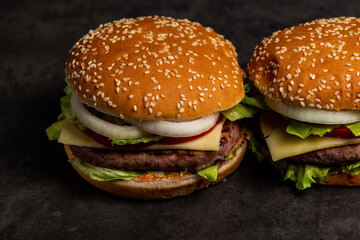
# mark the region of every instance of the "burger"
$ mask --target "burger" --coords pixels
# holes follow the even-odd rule
[[[275,32],[271,36],[266,38],[256,47],[248,66],[251,81],[258,90],[264,97],[265,102],[272,111],[262,111],[259,121],[260,136],[252,145],[252,149],[256,151],[260,159],[268,159],[270,163],[280,170],[285,180],[289,179],[295,182],[298,189],[304,189],[309,187],[313,184],[356,186],[360,185],[360,57],[360,18],[350,17],[339,17],[341,18],[320,19]],[[267,148],[260,144],[261,140],[267,143]]]
[[[188,20],[154,16],[123,19],[100,25],[96,30],[91,30],[76,43],[70,51],[65,68],[67,86],[65,90],[66,95],[61,99],[62,112],[57,122],[53,124],[46,130],[49,138],[63,144],[70,163],[82,177],[93,185],[110,193],[124,197],[140,199],[161,199],[185,195],[221,181],[238,167],[244,157],[247,147],[246,137],[250,134],[244,124],[240,123],[245,108],[239,103],[244,96],[243,78],[244,74],[238,64],[234,46],[226,39],[209,28]]]

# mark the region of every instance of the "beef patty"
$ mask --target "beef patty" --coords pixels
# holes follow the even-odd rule
[[[214,164],[217,160],[224,159],[238,147],[242,144],[246,135],[245,130],[240,127],[238,123],[227,121],[224,125],[221,133],[220,146],[218,151],[184,150],[148,150],[124,151],[104,149],[98,149],[86,147],[82,147],[71,145],[70,148],[74,155],[91,164],[97,166],[115,169],[132,170],[151,170],[174,171],[200,170]]]
[[[340,165],[340,166],[352,163],[353,162],[360,161],[360,144],[356,144],[354,145],[342,146],[323,149],[291,157],[286,160],[293,162],[297,162],[308,163],[328,165]]]

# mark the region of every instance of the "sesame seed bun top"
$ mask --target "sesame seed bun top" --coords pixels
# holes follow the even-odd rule
[[[240,69],[236,57],[235,48],[230,42],[210,28],[206,28],[195,22],[191,22],[187,19],[179,20],[167,17],[141,17],[133,19],[124,19],[101,25],[96,30],[91,30],[76,43],[71,50],[66,65],[66,79],[69,85],[82,102],[103,112],[116,116],[143,119],[192,119],[230,108],[238,103],[244,96],[242,76],[244,72]]]
[[[322,109],[337,110],[360,110],[360,18],[348,17],[350,18],[340,17],[342,18],[323,19],[317,20],[275,32],[269,37],[264,39],[256,48],[248,66],[250,78],[261,93],[275,101],[283,101],[292,105]]]

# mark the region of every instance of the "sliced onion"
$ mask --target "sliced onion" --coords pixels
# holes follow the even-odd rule
[[[321,124],[346,124],[360,121],[360,112],[358,111],[344,110],[342,111],[318,109],[306,107],[302,107],[294,106],[287,104],[283,102],[276,102],[271,100],[267,97],[265,97],[265,101],[267,105],[275,111],[287,117],[297,120],[305,122]]]
[[[134,126],[121,126],[108,122],[93,115],[83,106],[77,98],[73,94],[71,101],[72,110],[73,110],[76,116],[80,122],[93,131],[104,136],[109,137],[115,139],[127,139],[140,138],[140,137],[152,135],[152,134],[144,131]]]
[[[184,121],[170,121],[164,120],[160,121],[152,120],[146,120],[142,121],[134,119],[126,119],[124,120],[146,131],[163,136],[172,137],[189,137],[197,135],[202,133],[208,130],[213,126],[214,126],[218,119],[220,114],[219,113],[215,113],[210,115],[202,117],[197,119]]]

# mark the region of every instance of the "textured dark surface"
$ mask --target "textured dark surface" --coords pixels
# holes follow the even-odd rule
[[[91,28],[96,28],[99,24],[115,19],[145,15],[165,15],[177,18],[188,18],[211,27],[232,41],[237,48],[240,65],[245,68],[255,46],[266,36],[276,30],[317,18],[339,16],[360,16],[360,5],[359,1],[314,1],[202,1],[198,0],[184,1],[89,1],[81,0],[45,1],[34,0],[30,1],[0,1],[0,80],[1,84],[0,105],[1,112],[0,123],[0,239],[224,239],[355,239],[360,237],[360,221],[359,188],[327,187],[314,187],[303,192],[297,192],[291,184],[283,183],[271,172],[256,162],[253,155],[248,154],[239,169],[224,182],[188,196],[164,201],[137,201],[119,198],[96,189],[80,178],[67,162],[62,146],[53,142],[48,142],[43,130],[55,120],[59,112],[59,101],[64,85],[64,64],[68,51],[77,40]]]

